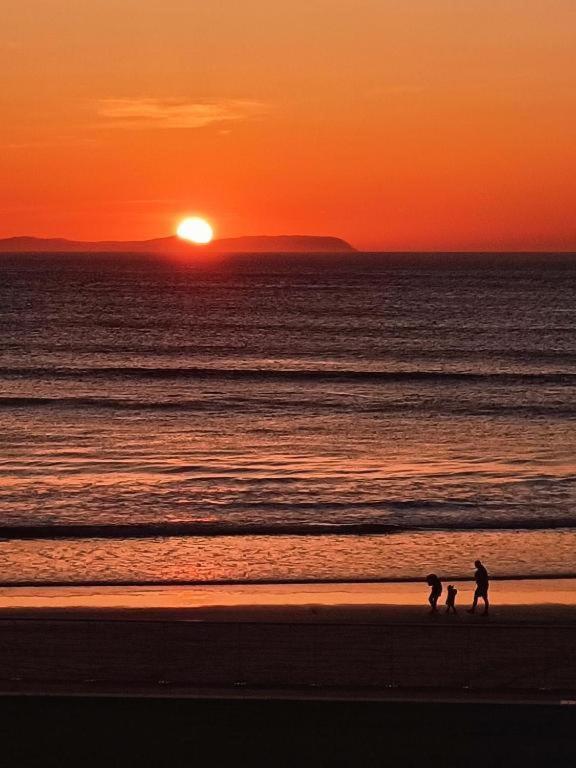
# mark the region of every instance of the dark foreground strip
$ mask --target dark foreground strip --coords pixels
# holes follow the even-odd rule
[[[0,699],[0,747],[3,765],[51,768],[105,766],[119,767],[178,766],[336,766],[442,766],[474,768],[552,766],[570,766],[576,764],[576,708],[512,705],[357,702],[188,700],[181,699],[73,698],[28,697]]]

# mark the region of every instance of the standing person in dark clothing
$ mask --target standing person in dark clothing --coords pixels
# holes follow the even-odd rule
[[[489,576],[487,570],[481,562],[478,559],[475,563],[476,570],[475,573],[476,588],[472,606],[468,612],[474,614],[479,598],[483,599],[485,607],[484,614],[488,614],[489,606],[488,594],[489,586]]]
[[[442,584],[440,580],[437,575],[433,574],[429,574],[426,578],[426,583],[431,587],[431,591],[429,597],[429,601],[431,608],[433,612],[437,611],[437,602],[442,592]]]

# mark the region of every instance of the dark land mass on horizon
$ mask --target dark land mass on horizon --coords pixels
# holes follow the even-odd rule
[[[214,253],[349,253],[357,251],[354,247],[342,239],[335,237],[285,235],[283,236],[252,236],[217,239],[206,245],[197,245],[183,240],[176,236],[172,236],[140,241],[75,241],[62,238],[44,238],[23,236],[0,239],[0,252],[15,253],[118,253],[172,254],[176,255]]]
[[[274,262],[295,256],[305,260],[308,256],[316,263],[329,259],[329,264],[349,263],[349,258],[361,259],[364,266],[381,266],[384,261],[387,266],[399,267],[494,268],[521,268],[527,266],[553,266],[573,269],[576,264],[576,253],[567,251],[532,251],[464,250],[425,251],[359,250],[345,240],[335,237],[286,235],[282,236],[252,236],[217,239],[206,245],[196,245],[174,236],[138,241],[103,240],[99,241],[78,241],[61,238],[49,238],[22,236],[0,239],[0,256],[10,257],[20,255],[35,257],[58,255],[79,256],[90,255],[106,258],[117,254],[130,258],[156,259],[165,256],[189,259],[197,256],[199,262],[206,256],[234,257],[242,260],[246,257],[274,257]]]

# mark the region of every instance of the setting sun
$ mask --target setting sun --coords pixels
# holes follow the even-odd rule
[[[213,228],[206,220],[196,217],[188,217],[181,221],[177,228],[177,235],[182,239],[198,244],[208,244],[213,238]]]

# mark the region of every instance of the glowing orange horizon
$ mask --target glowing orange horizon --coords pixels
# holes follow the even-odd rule
[[[235,4],[189,4],[150,0],[121,3],[82,2],[71,17],[63,0],[52,3],[14,4],[0,30],[0,64],[4,73],[0,138],[0,238],[16,235],[65,236],[80,240],[153,238],[193,210],[210,210],[223,238],[247,233],[335,235],[365,249],[408,250],[576,250],[576,163],[573,46],[576,6],[569,0],[553,0],[553,11],[537,0],[456,4],[450,0],[431,0],[419,4],[354,0],[278,3],[256,0]]]

